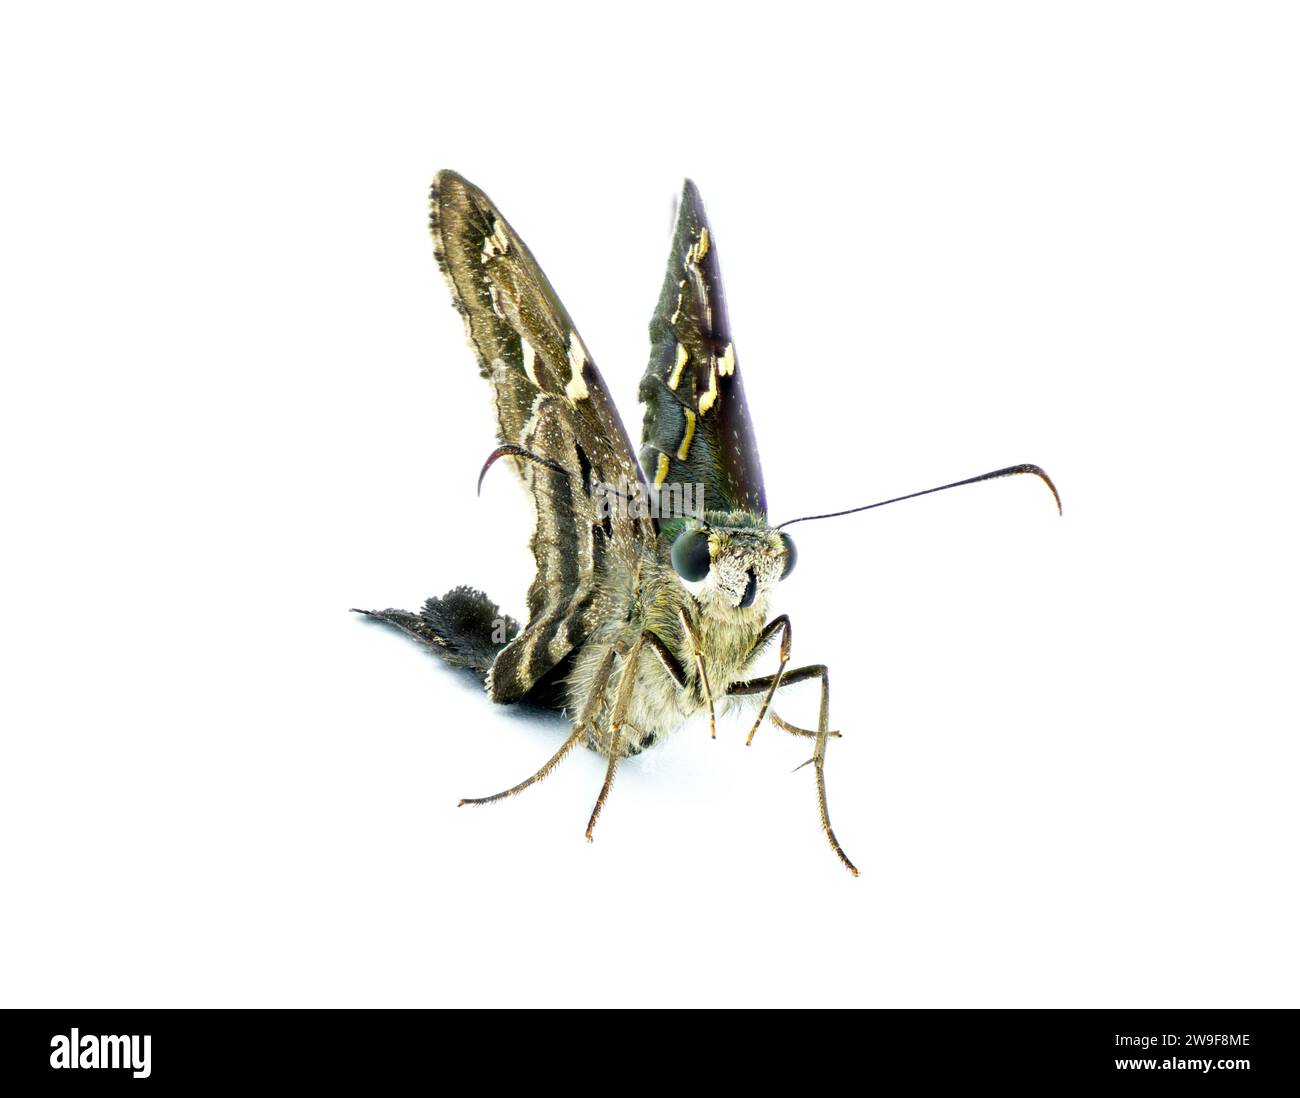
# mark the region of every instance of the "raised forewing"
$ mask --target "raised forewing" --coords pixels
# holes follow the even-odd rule
[[[697,188],[689,179],[684,184],[662,291],[650,324],[651,354],[638,394],[645,405],[640,461],[656,488],[684,484],[703,484],[705,510],[740,511],[766,516],[766,501],[761,469],[731,333],[718,260],[718,253]]]
[[[458,175],[445,170],[437,175],[431,191],[431,227],[439,266],[447,277],[484,377],[493,385],[501,443],[524,448],[542,461],[508,457],[531,493],[537,517],[531,543],[538,570],[527,596],[528,624],[495,660],[487,685],[493,700],[512,701],[524,694],[587,635],[593,596],[593,579],[617,541],[625,552],[642,539],[655,536],[652,522],[636,508],[601,506],[607,490],[634,492],[643,482],[628,436],[582,339],[532,254],[484,192]]]

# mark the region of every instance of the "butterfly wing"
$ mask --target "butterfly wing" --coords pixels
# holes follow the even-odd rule
[[[766,499],[759,459],[730,329],[715,243],[697,187],[688,179],[683,188],[664,284],[650,325],[651,355],[638,393],[645,406],[640,456],[643,467],[661,493],[661,506],[667,506],[663,493],[666,485],[703,484],[705,511],[743,511],[766,517]]]
[[[437,175],[431,191],[431,226],[438,263],[448,281],[483,375],[493,386],[501,443],[518,446],[565,471],[516,457],[509,458],[532,497],[536,522],[530,544],[538,569],[527,594],[528,624],[498,655],[486,680],[489,695],[498,702],[514,701],[529,691],[588,635],[596,615],[595,586],[611,551],[634,556],[638,543],[655,536],[654,523],[633,507],[601,506],[602,492],[610,488],[634,492],[644,481],[627,434],[581,336],[527,247],[483,191],[451,171]]]

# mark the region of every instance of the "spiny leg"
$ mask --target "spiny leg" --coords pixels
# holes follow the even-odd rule
[[[491,803],[514,795],[545,778],[582,739],[587,729],[595,719],[613,664],[615,652],[612,647],[603,660],[596,674],[588,701],[570,735],[555,754],[533,775],[510,789],[488,797],[461,799],[459,806]]]
[[[716,724],[712,693],[704,663],[702,649],[698,636],[685,610],[680,609],[678,616],[686,636],[692,644],[695,666],[706,701],[708,710],[711,738],[716,739]]]
[[[771,684],[765,696],[755,721],[746,739],[746,746],[750,745],[769,708],[772,699],[782,680],[782,676],[789,659],[792,633],[791,626],[788,616],[780,615],[764,626],[748,658],[751,659],[760,652],[778,628],[782,630],[778,670],[771,678]]]
[[[593,831],[613,783],[617,766],[621,753],[624,736],[622,730],[631,698],[641,651],[649,631],[645,631],[634,643],[624,660],[610,726],[611,736],[609,747],[609,759],[605,779],[590,818],[586,833],[587,841],[592,842]]]
[[[580,741],[585,731],[585,725],[579,723],[573,729],[570,735],[553,756],[533,775],[509,789],[490,796],[479,798],[463,798],[458,802],[458,806],[487,804],[513,796],[546,777]]]
[[[797,736],[808,738],[815,738],[819,733],[813,730],[809,730],[789,723],[783,720],[773,708],[770,712],[770,719],[775,726],[782,730]],[[841,732],[833,730],[827,733],[828,738],[841,738]]]
[[[782,685],[790,685],[816,677],[821,678],[821,696],[818,727],[813,757],[809,760],[815,767],[820,818],[823,829],[832,848],[845,866],[854,876],[858,876],[858,871],[845,853],[833,831],[828,812],[824,773],[824,763],[826,742],[830,734],[829,725],[829,690],[828,671],[825,665],[810,665],[784,674],[742,681],[732,685],[727,693],[736,695],[755,694],[772,688],[773,681],[779,677]]]
[[[819,734],[816,741],[814,760],[817,782],[819,807],[821,822],[830,844],[843,863],[853,876],[859,876],[858,871],[840,845],[834,833],[829,817],[825,784],[824,767],[825,750],[829,723],[829,684],[827,667],[821,666],[821,701],[819,715]]]

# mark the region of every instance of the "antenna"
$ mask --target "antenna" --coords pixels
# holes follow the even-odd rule
[[[1036,475],[1044,481],[1054,496],[1058,509],[1058,514],[1063,514],[1061,500],[1056,488],[1049,476],[1042,468],[1033,464],[1022,464],[1004,468],[941,486],[846,510],[823,514],[799,517],[780,524],[778,530],[795,523],[842,516],[953,488],[999,478],[1024,474]]]

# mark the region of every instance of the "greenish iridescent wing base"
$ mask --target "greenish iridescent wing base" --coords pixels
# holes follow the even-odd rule
[[[523,696],[585,639],[593,623],[596,584],[608,553],[615,550],[633,559],[638,545],[656,533],[653,521],[631,509],[600,507],[603,485],[626,490],[645,484],[630,441],[603,382],[574,324],[527,247],[485,193],[457,174],[445,170],[437,175],[431,191],[431,225],[436,255],[477,356],[481,375],[493,384],[500,442],[521,447],[565,471],[515,457],[508,458],[533,498],[535,525],[530,544],[538,569],[527,595],[528,623],[497,657],[486,680],[489,696],[497,702],[512,702]]]
[[[758,453],[730,329],[715,242],[697,188],[689,179],[684,184],[662,291],[650,324],[651,350],[649,363],[638,392],[645,405],[640,461],[665,504],[665,487],[680,484],[703,484],[705,510],[766,516],[766,499]]]

